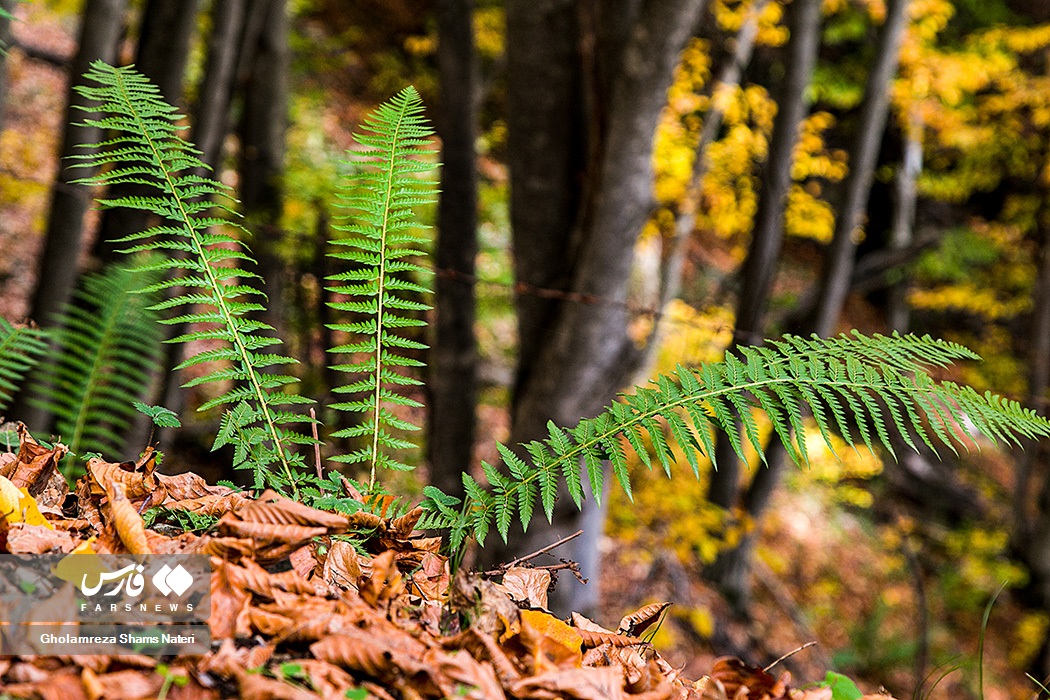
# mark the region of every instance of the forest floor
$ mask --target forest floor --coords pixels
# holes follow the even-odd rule
[[[703,583],[699,568],[710,559],[718,527],[701,507],[703,484],[641,478],[634,507],[614,497],[608,533],[602,539],[601,607],[595,622],[614,632],[622,616],[663,600],[673,603],[651,643],[668,668],[681,669],[682,678],[699,679],[710,673],[716,657],[729,653],[760,666],[814,641],[780,665],[801,682],[822,680],[827,669],[835,668],[854,677],[869,692],[883,685],[899,697],[924,697],[915,683],[943,663],[963,665],[944,680],[931,697],[976,697],[977,662],[984,605],[1003,580],[1020,587],[1025,575],[1004,558],[1005,541],[1000,528],[983,526],[955,529],[922,523],[921,514],[878,508],[878,467],[833,468],[823,464],[791,477],[760,526],[750,622],[734,621],[720,597]],[[64,81],[60,69],[13,49],[8,60],[11,88],[0,145],[0,316],[17,321],[27,316],[48,201],[63,120]],[[1028,697],[1034,688],[1023,675],[1047,624],[1047,617],[1027,613],[1007,594],[996,605],[984,637],[984,697],[990,700]],[[58,56],[70,56],[73,44],[70,22],[34,7],[32,21],[15,25],[18,40]],[[505,434],[506,414],[499,406],[483,406],[481,438],[486,445]],[[524,647],[515,663],[535,666],[538,646]],[[983,481],[977,484],[989,494],[1005,486],[1005,477]],[[372,606],[372,614],[386,626],[392,619]],[[24,666],[25,682],[45,686]],[[230,683],[259,681],[227,674]],[[996,466],[996,456],[984,456],[984,465]],[[240,665],[269,660],[237,658]],[[342,124],[341,141],[354,125]],[[2,661],[3,674],[18,666]],[[404,545],[416,557],[423,550]],[[293,657],[272,657],[287,665]],[[326,568],[320,557],[310,566]],[[107,666],[89,672],[104,676]],[[232,663],[229,655],[215,662]]]

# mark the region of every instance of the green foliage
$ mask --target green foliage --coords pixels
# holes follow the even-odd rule
[[[175,296],[154,306],[161,311],[181,310],[161,322],[194,327],[172,342],[207,341],[209,349],[198,350],[176,369],[208,364],[218,367],[186,383],[185,388],[213,382],[227,387],[221,395],[204,403],[198,410],[226,407],[214,448],[233,444],[235,468],[253,469],[255,488],[266,486],[298,496],[295,468],[302,466],[302,456],[295,451],[295,445],[312,444],[312,439],[296,431],[294,426],[311,420],[289,408],[311,401],[284,390],[297,378],[271,370],[296,361],[264,349],[279,343],[270,326],[250,316],[265,309],[259,300],[266,298],[252,283],[258,276],[238,268],[238,264],[255,263],[238,239],[221,229],[244,230],[210,213],[215,209],[235,215],[225,202],[231,201],[228,187],[198,173],[207,171],[194,147],[179,137],[178,112],[162,100],[158,89],[130,67],[116,68],[97,61],[85,76],[98,85],[77,88],[82,95],[99,104],[102,117],[84,122],[114,136],[95,147],[100,151],[77,156],[80,167],[107,168],[102,174],[82,180],[95,185],[132,184],[149,186],[157,193],[152,196],[131,196],[99,200],[103,206],[139,209],[158,215],[163,223],[119,240],[128,246],[123,252],[164,251],[168,258],[136,267],[141,274],[160,270],[177,273],[145,288],[149,292],[172,290]]]
[[[162,406],[151,406],[139,401],[133,401],[132,404],[136,411],[150,418],[153,424],[159,427],[168,428],[176,428],[181,427],[181,422],[176,414],[172,411]]]
[[[824,687],[829,688],[832,692],[832,700],[859,700],[863,694],[852,680],[846,676],[832,671],[828,671],[824,681],[820,684]]]
[[[0,411],[5,409],[27,373],[36,365],[38,358],[46,349],[46,336],[43,330],[24,327],[16,328],[0,317]]]
[[[559,483],[563,478],[577,507],[584,497],[580,465],[597,499],[601,491],[605,461],[609,462],[620,486],[631,495],[625,450],[633,449],[651,469],[646,437],[664,471],[671,474],[672,442],[681,447],[695,474],[698,470],[697,454],[714,455],[713,429],[725,430],[741,460],[745,440],[761,455],[764,447],[751,409],[764,411],[793,461],[800,466],[808,461],[802,417],[808,410],[832,451],[831,430],[837,430],[849,443],[857,439],[873,450],[879,445],[894,455],[890,431],[899,432],[911,448],[920,441],[936,451],[935,442],[957,452],[956,445],[980,447],[973,436],[978,433],[996,442],[1019,444],[1018,436],[1031,437],[1050,435],[1050,423],[1019,403],[931,377],[928,371],[962,359],[978,359],[975,354],[960,345],[918,336],[868,337],[857,334],[830,339],[787,337],[762,348],[740,348],[741,358],[729,354],[723,362],[705,364],[695,369],[679,366],[675,374],[657,377],[654,387],[640,388],[593,419],[586,419],[570,430],[548,423],[549,438],[526,445],[523,455],[499,444],[504,471],[483,463],[491,490],[485,490],[468,474],[463,475],[466,497],[462,502],[431,487],[426,490],[424,527],[451,528],[454,549],[469,535],[483,541],[493,525],[505,539],[515,515],[527,527],[538,500],[549,520],[552,516]]]
[[[414,447],[413,443],[396,437],[393,431],[417,431],[419,427],[396,415],[389,407],[421,407],[419,403],[404,394],[403,388],[422,383],[402,368],[420,368],[423,363],[406,355],[427,347],[409,337],[405,330],[426,325],[414,315],[430,308],[413,297],[429,294],[429,288],[416,280],[427,271],[410,259],[421,254],[424,242],[413,219],[413,208],[431,202],[436,190],[432,181],[418,177],[435,167],[424,159],[433,153],[427,146],[432,133],[422,115],[422,103],[414,88],[408,87],[366,120],[355,140],[365,149],[355,155],[366,167],[340,195],[342,206],[350,216],[335,229],[349,236],[332,242],[341,248],[331,256],[351,264],[351,269],[329,278],[336,283],[330,290],[348,299],[331,303],[333,309],[358,315],[352,322],[333,324],[332,329],[352,334],[353,342],[330,349],[332,353],[353,355],[352,361],[335,367],[353,377],[351,382],[336,388],[334,392],[349,395],[349,399],[332,407],[362,415],[360,423],[336,433],[336,437],[363,438],[363,447],[335,459],[340,462],[369,464],[369,487],[374,484],[377,467],[405,470],[412,468],[394,458],[391,451]]]
[[[134,270],[112,266],[101,273],[87,276],[72,300],[57,317],[54,333],[54,352],[33,372],[30,402],[56,418],[55,429],[74,455],[92,452],[107,454],[119,453],[125,445],[126,430],[135,412],[129,399],[141,395],[146,387],[142,379],[156,369],[160,354],[161,336],[155,313],[149,308],[156,300],[156,294],[138,294],[134,291],[145,281],[157,278],[156,274],[144,276]]]

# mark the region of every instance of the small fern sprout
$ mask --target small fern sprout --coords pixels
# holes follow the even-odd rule
[[[0,412],[5,410],[20,386],[27,373],[35,366],[41,355],[47,350],[46,334],[43,330],[26,327],[16,327],[0,317]]]
[[[714,456],[714,430],[726,431],[740,459],[747,442],[761,455],[763,448],[753,410],[764,411],[795,464],[802,465],[808,460],[802,415],[808,410],[829,448],[833,429],[850,442],[861,442],[873,451],[879,444],[892,454],[891,432],[897,432],[913,449],[920,441],[932,449],[979,446],[968,428],[998,443],[1020,445],[1019,439],[1050,435],[1050,422],[1016,402],[931,377],[928,371],[978,357],[963,346],[927,337],[854,335],[828,339],[787,336],[764,347],[740,349],[741,357],[727,355],[724,361],[691,368],[679,366],[675,374],[659,376],[650,387],[641,387],[597,416],[568,429],[548,423],[548,438],[525,445],[522,455],[498,444],[502,469],[482,464],[490,487],[485,489],[468,474],[463,475],[466,497],[461,501],[429,486],[425,491],[423,527],[450,528],[452,549],[458,549],[468,536],[483,541],[493,526],[505,540],[515,516],[525,529],[538,502],[550,520],[560,480],[564,479],[577,507],[582,503],[581,462],[596,498],[600,496],[607,461],[619,485],[631,495],[626,453],[633,450],[651,469],[653,462],[649,448],[668,476],[675,460],[670,446],[678,444],[695,475],[699,473],[698,455]]]
[[[414,261],[426,243],[413,219],[413,208],[432,202],[436,189],[431,180],[419,177],[436,166],[428,160],[434,154],[428,147],[432,133],[423,116],[421,98],[412,86],[402,91],[365,121],[355,139],[364,149],[350,154],[362,170],[344,189],[339,197],[346,217],[334,228],[347,236],[331,242],[339,249],[329,254],[351,268],[330,278],[333,292],[346,299],[330,304],[337,311],[355,314],[353,321],[335,324],[330,328],[351,334],[353,342],[332,348],[331,353],[351,356],[351,361],[334,367],[351,375],[352,381],[333,390],[350,398],[332,407],[361,415],[361,423],[335,433],[335,437],[360,438],[364,446],[335,460],[352,464],[368,464],[370,489],[375,485],[377,467],[404,471],[412,468],[394,458],[390,452],[416,447],[413,443],[395,436],[397,431],[415,431],[420,428],[395,414],[391,407],[420,407],[419,403],[404,394],[403,388],[421,384],[402,369],[423,366],[405,353],[425,349],[425,345],[407,336],[406,330],[426,325],[425,321],[414,316],[430,307],[416,299],[429,293],[429,288],[419,280],[429,273]]]
[[[126,183],[148,186],[155,194],[99,200],[104,207],[124,207],[148,211],[160,217],[162,223],[118,240],[128,246],[123,252],[159,251],[166,254],[162,260],[136,267],[139,272],[164,271],[168,276],[144,290],[174,294],[153,307],[170,315],[161,323],[192,326],[192,330],[170,342],[221,341],[221,347],[197,351],[176,369],[216,363],[219,367],[182,385],[186,387],[217,383],[225,388],[219,396],[204,403],[198,410],[226,407],[214,448],[233,444],[235,468],[252,469],[255,488],[269,487],[299,497],[296,470],[304,465],[296,446],[313,443],[313,439],[297,431],[294,426],[312,420],[291,409],[311,401],[285,389],[299,380],[272,368],[296,363],[293,359],[264,350],[279,343],[270,326],[249,316],[263,309],[264,294],[254,286],[258,276],[241,268],[255,263],[237,236],[227,232],[246,233],[239,225],[212,212],[235,217],[229,188],[213,179],[195,173],[208,171],[194,147],[179,136],[178,110],[163,101],[157,88],[131,67],[115,68],[97,60],[85,76],[96,85],[76,88],[83,96],[97,103],[101,116],[84,122],[112,135],[108,140],[90,147],[98,150],[75,157],[81,167],[106,169],[82,182],[95,185]]]

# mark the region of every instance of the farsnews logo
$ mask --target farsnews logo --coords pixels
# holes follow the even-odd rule
[[[177,596],[182,596],[185,591],[190,588],[194,580],[191,574],[180,564],[172,570],[166,563],[152,578],[153,585],[167,597],[173,593]]]
[[[113,572],[98,572],[93,585],[89,585],[89,574],[84,573],[78,587],[85,596],[92,597],[96,595],[108,584],[113,584],[102,596],[119,596],[122,592],[128,597],[135,598],[142,594],[145,587],[144,566],[134,563]],[[151,578],[152,586],[166,597],[173,595],[180,597],[192,586],[195,578],[180,564],[173,569],[165,563]]]

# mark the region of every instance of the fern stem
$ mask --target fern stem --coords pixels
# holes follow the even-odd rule
[[[141,135],[152,153],[177,209],[178,223],[185,227],[199,260],[205,262],[202,266],[208,282],[215,294],[215,304],[226,325],[231,331],[231,340],[241,360],[242,366],[247,376],[285,475],[292,487],[294,497],[299,500],[299,491],[282,442],[280,438],[263,389],[259,381],[241,333],[237,328],[234,317],[226,303],[223,286],[215,276],[203,246],[192,224],[192,220],[186,209],[184,201],[179,192],[149,130],[134,106],[134,102],[126,89],[122,74],[116,70],[117,81],[124,99],[141,130]]]
[[[80,448],[89,420],[97,420],[93,416],[89,416],[89,411],[84,409],[89,406],[93,405],[93,396],[101,384],[96,379],[101,373],[103,369],[102,363],[108,359],[108,353],[103,347],[94,355],[90,371],[84,376],[85,388],[83,400],[75,422],[73,434],[70,440],[70,453],[79,457]],[[117,324],[120,314],[116,312],[119,307],[115,305],[106,309],[109,313],[104,320],[104,327],[99,337],[103,339],[106,346],[111,345],[116,334],[114,330]],[[76,463],[72,458],[70,464]]]

